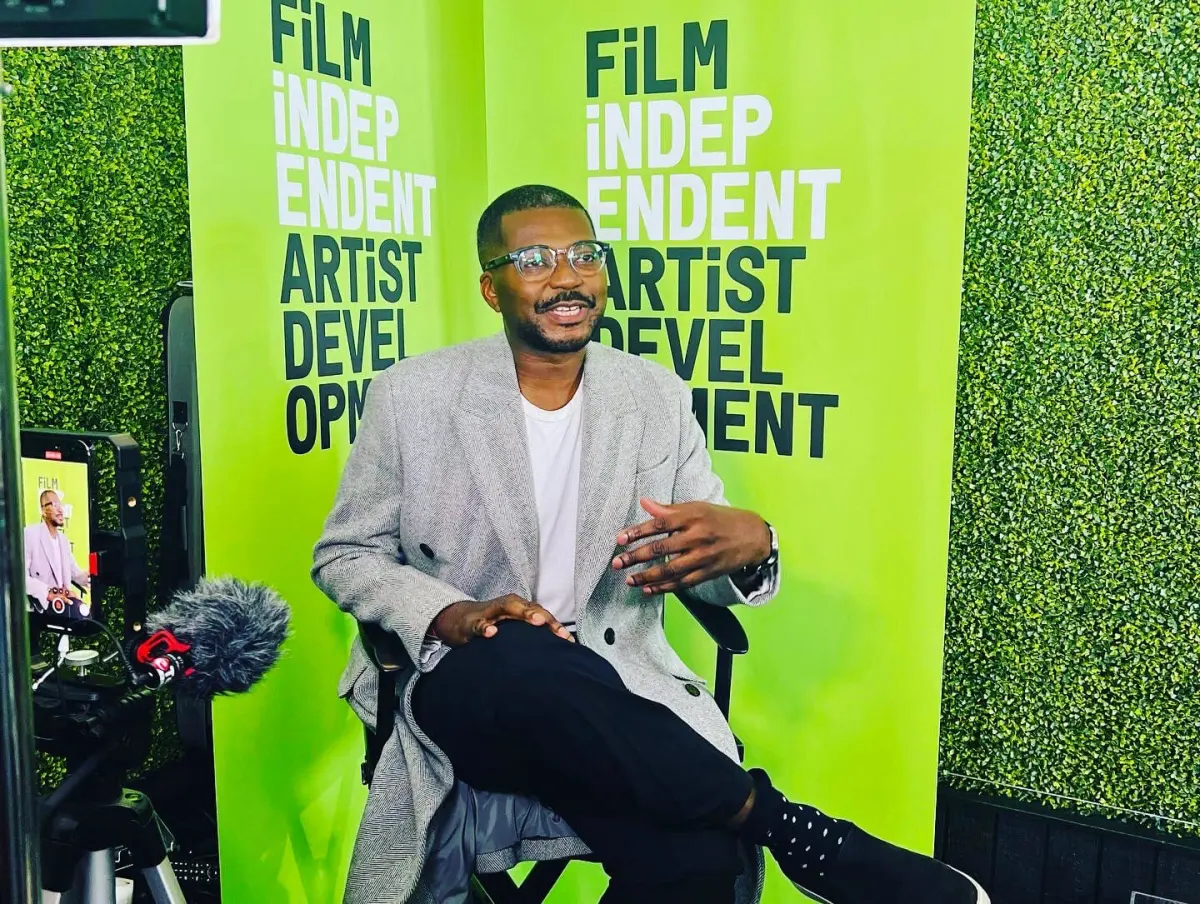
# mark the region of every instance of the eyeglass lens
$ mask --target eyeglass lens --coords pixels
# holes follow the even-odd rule
[[[521,250],[515,262],[519,273],[527,279],[533,280],[548,278],[555,269],[559,252],[546,246],[535,246]],[[605,265],[606,253],[603,245],[593,241],[581,241],[570,246],[566,251],[568,261],[575,271],[581,275],[595,275]]]

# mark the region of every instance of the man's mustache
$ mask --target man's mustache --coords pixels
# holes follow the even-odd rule
[[[594,296],[589,296],[577,291],[572,290],[561,293],[553,298],[537,302],[534,308],[535,314],[544,314],[557,304],[574,301],[593,309],[596,305],[596,300]]]

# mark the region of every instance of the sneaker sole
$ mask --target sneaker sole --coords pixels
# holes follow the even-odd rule
[[[793,881],[792,883],[796,889],[808,897],[820,904],[834,904],[834,903],[825,898],[818,895],[805,888],[798,883]]]
[[[955,872],[967,879],[975,889],[977,893],[976,904],[991,904],[991,900],[988,894],[973,877],[954,868],[949,867]],[[833,904],[835,903],[810,891],[798,883],[793,882],[794,887],[810,898],[822,904]]]
[[[967,879],[975,887],[977,894],[977,899],[976,904],[991,904],[991,900],[988,894],[974,878],[967,874],[950,866],[955,872]]]

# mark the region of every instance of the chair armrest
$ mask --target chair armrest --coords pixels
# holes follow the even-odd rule
[[[736,616],[729,608],[707,604],[685,590],[677,590],[675,596],[689,613],[703,628],[719,649],[733,655],[739,655],[747,653],[749,649],[749,642],[745,630]]]
[[[410,661],[399,637],[376,624],[358,622],[359,636],[366,654],[374,666],[382,672],[391,673],[400,671]]]

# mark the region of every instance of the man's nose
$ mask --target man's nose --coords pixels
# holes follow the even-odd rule
[[[565,289],[575,288],[582,284],[582,279],[571,264],[566,254],[562,253],[557,256],[555,269],[550,278],[550,284],[555,287]]]

